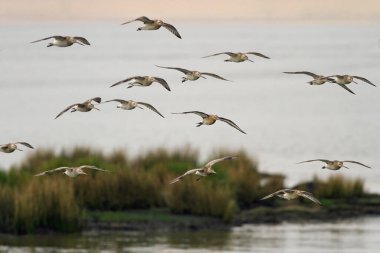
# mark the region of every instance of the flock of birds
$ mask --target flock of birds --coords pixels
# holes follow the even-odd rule
[[[127,110],[131,110],[137,108],[143,109],[143,107],[147,108],[158,114],[159,116],[164,117],[154,106],[148,103],[129,100],[117,99],[113,99],[102,102],[101,97],[94,97],[83,102],[69,105],[54,118],[56,119],[66,112],[88,112],[94,109],[99,110],[93,103],[101,104],[111,102],[118,102],[117,108]],[[283,72],[287,74],[302,74],[310,76],[314,79],[308,82],[311,85],[321,85],[327,83],[331,83],[336,84],[351,93],[356,94],[346,86],[351,83],[356,83],[355,79],[365,82],[373,86],[377,86],[364,77],[348,75],[319,75],[306,71],[296,71],[294,72]],[[147,87],[156,82],[163,86],[167,91],[171,90],[168,84],[163,78],[151,76],[132,76],[111,85],[110,88],[125,83],[129,89],[135,86]],[[212,169],[213,165],[223,161],[237,159],[237,157],[231,156],[227,156],[210,161],[201,168],[191,169],[171,181],[170,184],[177,183],[185,177],[191,175],[197,175],[197,180],[217,173]],[[54,39],[46,46],[67,47],[77,44],[84,46],[91,43],[84,37],[59,36],[51,36],[31,42],[34,43]],[[163,27],[168,30],[178,38],[182,38],[177,29],[172,25],[157,19],[152,20],[144,16],[124,23],[122,25],[128,24],[135,21],[139,21],[143,22],[144,26],[138,28],[137,31],[144,30],[156,30]],[[201,117],[202,121],[196,124],[197,127],[204,125],[212,125],[218,120],[224,122],[233,127],[242,133],[247,134],[240,127],[231,120],[217,115],[204,113],[199,111],[186,111],[172,114],[195,114]],[[95,170],[105,172],[110,172],[90,165],[84,165],[76,167],[61,167],[36,174],[35,176],[41,176],[57,172],[61,172],[70,177],[76,177],[80,175],[87,175],[86,170]],[[306,198],[321,206],[320,201],[314,197],[312,193],[295,189],[282,189],[262,198],[262,200],[276,196],[285,199],[289,200],[301,197]],[[228,80],[216,74],[212,73],[175,67],[160,66],[156,65],[157,67],[167,69],[176,70],[183,73],[182,82],[193,81],[207,76],[226,81]],[[269,59],[269,57],[257,52],[236,53],[230,52],[222,52],[204,56],[203,58],[211,57],[225,54],[230,57],[223,61],[239,63],[246,61],[254,62],[247,55],[253,55],[264,58]],[[338,170],[343,167],[349,169],[343,164],[348,163],[354,163],[369,168],[371,167],[359,162],[350,160],[343,161],[322,159],[314,159],[300,162],[303,163],[319,161],[326,164],[321,169]],[[23,151],[17,146],[20,145],[33,149],[33,146],[25,142],[14,142],[0,145],[0,151],[6,153],[11,153],[16,150]]]

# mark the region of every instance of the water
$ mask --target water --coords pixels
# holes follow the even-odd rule
[[[332,223],[298,224],[260,225],[246,225],[234,228],[230,231],[156,232],[137,232],[133,231],[121,232],[90,232],[74,235],[53,235],[19,236],[19,237],[0,235],[0,252],[24,253],[31,252],[61,253],[78,252],[140,252],[205,252],[261,252],[265,253],[274,252],[292,253],[305,252],[343,253],[356,252],[369,253],[378,252],[380,244],[378,239],[380,235],[380,218],[363,218]]]
[[[0,44],[0,99],[1,131],[0,144],[18,140],[26,141],[39,148],[69,149],[76,145],[89,145],[109,153],[117,149],[125,149],[131,156],[162,146],[172,149],[189,144],[200,151],[202,161],[212,157],[214,151],[224,147],[233,150],[242,148],[259,160],[262,171],[286,174],[289,186],[297,182],[310,179],[316,174],[322,178],[342,172],[349,177],[362,177],[369,191],[380,192],[379,147],[380,135],[376,133],[380,127],[378,113],[380,105],[379,89],[362,82],[348,86],[358,95],[353,95],[335,85],[328,84],[318,87],[308,86],[309,77],[300,75],[286,75],[281,72],[305,70],[323,74],[353,74],[365,77],[380,86],[378,71],[380,63],[379,29],[378,25],[319,25],[226,23],[222,25],[211,23],[181,23],[175,24],[184,39],[180,40],[165,30],[136,32],[137,23],[124,26],[110,22],[98,23],[4,23],[0,25],[2,37]],[[88,113],[68,113],[54,121],[55,116],[68,105],[85,100],[100,95],[104,100],[116,98],[131,99],[150,103],[165,115],[165,120],[149,110],[124,111],[116,109],[116,102],[100,105],[101,110]],[[154,75],[165,78],[172,89],[170,93],[156,83],[148,88],[127,89],[123,86],[108,88],[112,84],[131,75]],[[28,42],[56,34],[85,36],[93,45],[84,47],[77,45],[67,48],[46,48],[47,41],[32,44]],[[194,127],[201,119],[195,115],[171,115],[180,111],[197,110],[222,116],[231,119],[249,134],[245,135],[220,121],[212,126]],[[373,170],[351,164],[351,170],[330,171],[321,170],[323,163],[295,164],[300,161],[317,158],[357,160],[370,165]],[[256,63],[225,63],[222,56],[200,59],[205,55],[224,51],[258,51],[272,58],[268,60],[252,56]],[[228,82],[211,78],[180,84],[182,73],[172,70],[156,68],[155,64],[212,72],[234,81]],[[23,160],[32,150],[1,155],[0,167],[6,168]]]

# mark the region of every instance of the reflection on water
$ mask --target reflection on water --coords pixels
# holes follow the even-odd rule
[[[171,232],[134,232],[130,231],[124,232],[90,232],[74,235],[13,236],[0,235],[0,252],[24,253],[31,252],[52,252],[56,253],[79,252],[179,252],[185,251],[190,252],[288,252],[294,253],[301,252],[311,253],[316,252],[332,253],[339,252],[359,252],[363,253],[376,252],[380,246],[380,218],[363,218],[354,220],[331,223],[299,224],[259,225],[247,225],[233,228],[229,231],[203,231],[183,232],[179,231]]]

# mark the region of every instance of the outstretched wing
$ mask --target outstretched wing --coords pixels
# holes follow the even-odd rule
[[[75,103],[77,104],[73,104],[69,106],[59,113],[55,118],[56,119],[69,110],[74,107],[80,105],[80,103]]]
[[[367,83],[371,85],[376,87],[376,85],[371,82],[367,79],[359,76],[353,76],[353,78],[355,78]]]
[[[345,160],[347,161],[342,161],[344,164],[345,162],[357,164],[368,168],[372,168],[371,167],[362,163],[355,161],[349,160]]]
[[[189,74],[187,73],[192,72],[186,69],[174,67],[167,67],[156,65],[156,66],[161,68],[172,69],[177,70],[185,74]]]
[[[221,117],[219,117],[219,121],[220,120],[228,124],[241,132],[245,134],[247,133],[245,132],[232,121],[228,119]]]
[[[188,112],[174,113],[171,114],[187,114],[192,113],[202,117],[203,118],[205,118],[209,116],[208,114],[198,111],[186,111]]]
[[[310,193],[305,191],[297,191],[298,195],[308,199],[319,205],[322,205],[321,202]]]
[[[295,72],[284,72],[282,73],[291,74],[303,74],[308,75],[316,79],[317,78],[319,78],[319,75],[315,74],[311,72],[305,71],[297,71]]]
[[[84,44],[89,45],[90,45],[89,41],[83,37],[74,37],[75,40],[79,41]]]
[[[112,99],[110,100],[105,101],[102,103],[113,102],[111,101],[122,103],[127,103],[128,101],[120,99]]]
[[[60,40],[64,40],[65,38],[64,36],[60,36],[56,35],[58,36],[52,36],[41,39],[34,41],[33,41],[29,43],[34,43],[50,39],[55,38],[53,39]]]
[[[161,25],[172,33],[177,37],[181,39],[181,37],[179,33],[176,28],[172,25],[167,23],[163,23],[163,25]]]
[[[141,79],[144,77],[140,76],[132,76],[134,77],[130,77],[126,79],[122,80],[111,85],[110,87],[114,87],[115,86],[129,81],[135,79]]]
[[[153,20],[151,20],[145,16],[142,16],[133,20],[129,21],[126,22],[121,24],[122,25],[123,25],[136,21],[140,21],[144,23],[145,24],[153,23]]]
[[[270,58],[260,53],[256,52],[248,52],[245,54],[250,54],[254,55],[268,59],[270,59]]]
[[[24,142],[17,142],[14,144],[20,144],[32,149],[34,149],[34,147],[28,143]]]
[[[168,84],[164,79],[156,77],[154,77],[154,80],[159,83],[166,89],[169,91],[171,91],[171,90]]]
[[[281,193],[285,193],[286,192],[284,191],[288,189],[282,189],[280,190],[279,190],[262,198],[259,200],[262,200],[270,198],[277,195]]]
[[[330,160],[324,159],[312,159],[314,160],[309,160],[298,162],[297,164],[309,162],[320,161],[325,163],[332,162]]]
[[[227,156],[225,157],[216,159],[209,162],[204,166],[206,167],[210,167],[217,163],[222,161],[234,159],[238,158],[239,157]]]
[[[201,72],[202,75],[206,75],[219,79],[227,81],[231,81],[229,80],[228,80],[218,75],[211,73],[205,72]]]
[[[160,116],[164,118],[164,116],[155,108],[151,105],[147,103],[141,102],[136,102],[139,104],[144,106],[160,115]]]
[[[232,52],[220,52],[222,53],[218,53],[210,55],[208,55],[201,58],[205,58],[219,55],[226,54],[232,57],[236,56],[238,54],[236,54]]]
[[[102,102],[101,101],[101,98],[99,97],[95,97],[90,99],[89,99],[84,102],[84,104],[88,103],[92,103],[90,102],[94,101],[98,103]]]
[[[96,166],[88,165],[83,165],[78,168],[83,169],[90,169],[106,172],[110,172],[110,171],[98,168]]]
[[[171,181],[170,180],[170,184],[171,184],[175,183],[179,181],[186,176],[189,175],[195,174],[197,171],[201,171],[204,169],[202,168],[195,168],[197,169],[193,169],[189,170],[180,176],[176,178]]]
[[[43,172],[35,175],[33,176],[41,176],[55,172],[65,170],[71,168],[69,167],[60,167],[58,168],[46,171]]]
[[[346,85],[336,83],[339,85],[339,86],[351,93],[355,95],[356,95],[353,91],[346,86]]]

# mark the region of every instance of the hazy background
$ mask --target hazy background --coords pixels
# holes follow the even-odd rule
[[[365,77],[379,85],[378,72],[380,61],[380,4],[376,1],[271,1],[81,1],[14,1],[2,0],[0,4],[0,30],[2,37],[0,44],[0,90],[1,105],[0,144],[12,141],[27,141],[38,148],[69,149],[76,145],[89,145],[107,152],[122,148],[132,155],[159,147],[175,148],[188,144],[202,152],[202,160],[210,158],[215,150],[226,148],[234,150],[242,148],[259,159],[261,169],[286,174],[290,184],[309,179],[315,174],[324,177],[333,173],[341,173],[353,177],[362,177],[371,191],[380,191],[379,150],[378,120],[379,90],[364,83],[349,85],[358,94],[355,96],[336,86],[309,87],[306,83],[309,77],[284,75],[283,71],[307,70],[324,74],[355,74]],[[123,111],[115,109],[116,104],[99,105],[101,112],[66,114],[57,120],[52,120],[65,106],[99,95],[104,99],[120,98],[137,100],[151,103],[167,117],[163,119],[149,111]],[[155,84],[148,88],[135,88],[126,90],[124,86],[108,88],[112,83],[133,75],[153,75],[164,77],[172,88],[172,93]],[[194,128],[201,119],[194,115],[171,115],[170,112],[197,110],[221,115],[236,122],[249,135],[244,135],[220,122],[210,127]],[[165,30],[136,32],[141,22],[120,26],[122,22],[142,16],[161,18],[177,27],[184,39],[180,40]],[[91,47],[46,48],[47,41],[30,45],[30,41],[57,34],[85,36],[91,43]],[[372,166],[371,170],[354,165],[352,169],[336,172],[319,170],[323,163],[294,165],[299,161],[317,158],[357,160]],[[235,82],[229,83],[212,78],[180,84],[181,72],[155,68],[155,64],[180,67],[216,73]],[[256,63],[223,63],[224,56],[202,59],[204,55],[225,51],[258,51],[273,58],[269,60],[252,57]],[[21,161],[33,150],[1,155],[0,167],[4,168]]]
[[[377,22],[380,18],[380,3],[376,0],[351,1],[343,0],[322,1],[316,0],[267,0],[263,1],[257,0],[219,0],[215,1],[209,0],[179,0],[175,1],[165,0],[158,1],[154,0],[131,1],[125,0],[55,0],[51,1],[39,0],[1,0],[0,5],[0,19],[8,22],[38,20],[50,21],[85,20],[89,21],[112,20],[121,21],[143,15],[155,17],[160,17],[171,20],[202,21],[213,21],[228,20],[256,22],[254,21],[273,22],[291,21],[308,22]]]

